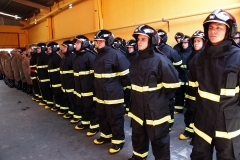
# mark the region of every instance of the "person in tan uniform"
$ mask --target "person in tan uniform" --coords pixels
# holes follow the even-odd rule
[[[4,52],[0,51],[0,80],[3,80],[4,78],[4,69],[2,64],[3,58],[3,53]]]
[[[7,80],[8,86],[11,88],[15,87],[14,78],[12,68],[11,66],[12,56],[10,53],[6,52],[5,53],[5,71],[7,72],[5,72]]]
[[[21,50],[17,50],[18,53],[19,51],[19,55],[20,55],[17,60],[17,64],[20,74],[20,79],[22,82],[22,88],[21,88],[23,92],[26,92],[27,88],[27,82],[25,77],[24,74],[22,66],[22,61],[23,59]]]
[[[18,90],[22,88],[22,82],[21,82],[19,69],[17,65],[17,60],[19,57],[21,50],[15,49],[11,51],[12,57],[12,59],[11,64],[14,76],[14,78],[17,82],[18,83],[16,87]]]
[[[32,94],[32,81],[30,75],[30,54],[31,50],[29,49],[28,51],[24,51],[22,55],[22,65],[23,71],[27,84],[27,88],[26,93],[28,94]]]

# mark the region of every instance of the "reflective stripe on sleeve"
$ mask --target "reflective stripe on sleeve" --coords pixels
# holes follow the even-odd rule
[[[37,79],[37,77],[31,77],[32,81],[34,79]]]
[[[198,81],[195,82],[189,81],[189,86],[194,87],[198,87],[199,86]]]
[[[146,124],[154,126],[162,124],[170,120],[171,120],[171,116],[169,115],[167,116],[166,116],[160,119],[156,120],[146,120]]]
[[[240,129],[238,130],[237,130],[233,132],[227,132],[217,131],[215,132],[216,136],[216,137],[221,138],[231,139],[236,137],[240,135]]]
[[[181,83],[179,82],[177,83],[162,83],[165,88],[177,88],[181,86]]]
[[[238,86],[234,89],[227,89],[221,88],[220,96],[221,95],[228,96],[235,96],[238,92],[239,94],[239,86]]]
[[[182,65],[179,67],[183,68],[187,68],[187,65]]]
[[[177,62],[173,62],[174,67],[175,66],[180,65],[182,64],[182,60],[181,60]]]

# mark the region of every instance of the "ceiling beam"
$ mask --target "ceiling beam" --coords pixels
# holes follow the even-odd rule
[[[27,0],[12,0],[12,1],[23,4],[29,6],[36,8],[43,9],[50,11],[50,7],[49,7],[35,3]]]

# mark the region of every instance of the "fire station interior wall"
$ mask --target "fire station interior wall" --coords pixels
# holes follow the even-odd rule
[[[164,19],[194,12],[205,10],[221,8],[230,5],[239,4],[239,0],[204,0],[200,1],[186,0],[148,0],[150,1],[142,0],[99,0],[84,0],[74,6],[70,9],[66,9],[52,17],[52,28],[53,40],[59,43],[66,39],[71,39],[78,34],[84,34],[92,40],[95,32],[100,28],[109,29],[113,33],[115,37],[121,37],[127,40],[133,39],[132,34],[135,28],[140,24],[147,24],[157,29],[164,29],[168,34],[168,44],[172,46],[176,44],[174,37],[176,32],[181,32],[190,36],[197,30],[203,30],[202,24],[208,14],[199,15],[171,20],[169,22],[169,27],[167,22],[160,22]],[[29,43],[44,42],[49,41],[48,36],[47,20],[37,24],[28,30],[29,34]],[[237,23],[240,24],[240,8],[236,9],[226,10],[234,15],[237,20]],[[98,1],[100,4],[101,12],[96,5]],[[69,0],[65,0],[66,3]],[[151,21],[152,23],[147,23]]]
[[[41,42],[46,42],[48,37],[48,27],[46,19],[45,21],[44,21],[40,23],[38,23],[32,27],[28,29],[29,44],[35,44]]]
[[[17,26],[8,26],[0,25],[0,48],[25,48],[25,45],[28,44],[27,31],[25,30],[21,30],[21,28]]]

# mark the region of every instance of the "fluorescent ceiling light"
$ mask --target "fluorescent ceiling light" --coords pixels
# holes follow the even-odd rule
[[[1,15],[3,15],[15,18],[16,19],[21,19],[21,17],[16,16],[18,15],[13,15],[2,12],[0,12]]]

